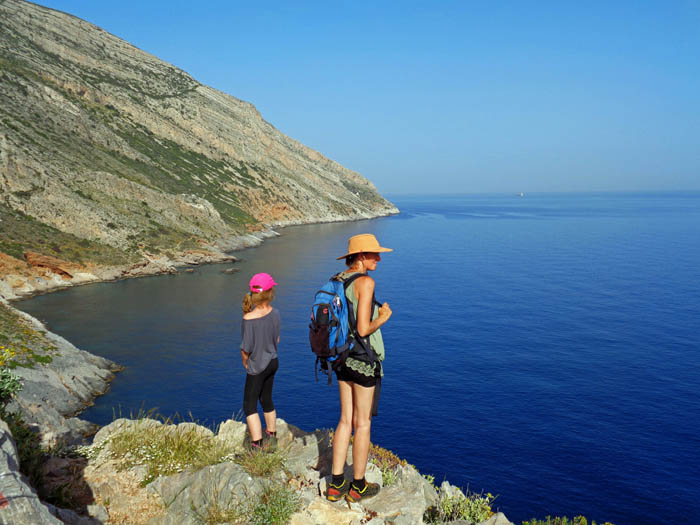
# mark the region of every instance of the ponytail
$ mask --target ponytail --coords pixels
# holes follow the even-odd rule
[[[252,311],[254,307],[254,305],[251,292],[247,292],[244,296],[242,307],[243,314],[246,314]]]
[[[246,314],[253,310],[256,306],[260,304],[265,302],[269,303],[274,299],[275,295],[275,286],[265,291],[253,294],[252,292],[247,292],[244,296],[242,308],[244,314]]]

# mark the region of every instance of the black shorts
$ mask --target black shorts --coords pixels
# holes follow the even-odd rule
[[[375,364],[375,376],[369,377],[354,370],[348,367],[344,363],[334,370],[338,381],[352,382],[361,386],[369,388],[371,387],[375,387],[377,383],[378,371],[378,363]]]

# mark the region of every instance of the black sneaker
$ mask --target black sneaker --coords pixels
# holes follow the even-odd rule
[[[331,482],[328,483],[328,487],[326,493],[326,498],[330,501],[334,502],[339,500],[343,498],[348,492],[350,488],[350,482],[344,479],[340,485],[336,485]]]
[[[380,486],[375,483],[365,482],[365,487],[361,490],[356,487],[354,483],[352,483],[350,488],[344,498],[349,502],[357,502],[363,499],[369,498],[374,496],[378,494],[380,490]]]

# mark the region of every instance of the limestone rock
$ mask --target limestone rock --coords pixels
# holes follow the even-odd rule
[[[399,467],[396,479],[392,485],[383,488],[378,495],[366,501],[361,502],[365,509],[376,512],[378,517],[399,525],[405,525],[421,523],[426,509],[437,501],[437,493],[428,482],[411,466]]]
[[[10,309],[27,329],[33,331],[40,345],[51,348],[51,362],[44,364],[36,364],[34,368],[18,367],[13,371],[23,381],[23,388],[8,405],[8,411],[19,410],[28,424],[42,433],[42,441],[45,446],[70,445],[82,442],[97,429],[96,425],[72,417],[92,403],[93,398],[103,393],[109,388],[109,384],[120,367],[111,361],[80,350],[61,337],[46,330],[40,322],[27,314],[13,308],[5,301],[0,299],[3,307]]]
[[[366,514],[361,508],[357,508],[349,509],[344,501],[333,503],[321,498],[317,498],[303,510],[292,515],[289,525],[324,525],[329,524],[346,525],[350,525],[364,518]]]
[[[191,432],[200,435],[208,437],[213,437],[214,433],[210,429],[197,424],[193,422],[184,422],[178,424],[176,428],[178,432],[182,432],[184,433]]]
[[[111,436],[119,432],[135,428],[137,424],[151,424],[156,425],[161,423],[154,420],[138,420],[140,421],[124,418],[118,418],[109,424],[103,427],[94,435],[92,445],[102,445]],[[153,423],[144,423],[144,421],[153,421]]]
[[[150,486],[162,499],[167,509],[167,513],[160,523],[164,525],[180,525],[199,524],[205,519],[210,509],[233,509],[246,506],[264,491],[267,481],[253,478],[238,465],[231,463],[223,463],[208,467],[196,472],[187,472],[154,481]]]
[[[27,480],[19,471],[19,460],[15,444],[8,427],[4,421],[0,420],[0,474],[0,521],[0,525],[16,525],[20,523],[30,523],[38,525],[60,525],[62,522],[51,514],[48,507],[41,502],[36,493]]]
[[[478,524],[479,525],[515,525],[507,519],[505,515],[499,512],[495,514],[490,518]]]
[[[243,445],[246,436],[247,428],[246,424],[242,422],[233,420],[228,420],[220,424],[216,438],[230,445],[236,449],[241,449]]]
[[[332,449],[330,431],[316,431],[316,432],[300,436],[296,438],[290,443],[285,451],[288,457],[286,467],[292,474],[307,477],[318,482],[321,476],[330,473],[332,458]]]
[[[297,438],[308,434],[295,426],[286,422],[283,418],[277,418],[276,423],[278,443],[280,447],[285,447],[293,442]]]
[[[102,525],[102,521],[89,516],[83,516],[76,513],[75,511],[56,507],[52,505],[47,505],[51,513],[59,519],[59,523],[63,523],[67,525]]]

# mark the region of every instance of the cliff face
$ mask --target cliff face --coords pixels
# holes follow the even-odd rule
[[[104,252],[101,247],[127,254],[173,248],[180,251],[205,245],[227,250],[237,235],[270,226],[373,217],[398,212],[366,179],[279,132],[262,118],[253,105],[199,83],[185,72],[76,17],[18,0],[0,0],[0,207],[5,208],[0,219],[0,250],[20,259],[28,241],[46,245],[42,253],[61,257],[61,248],[52,246],[53,232],[71,236],[78,245]],[[40,224],[43,234],[19,234],[5,225],[16,222]]]

